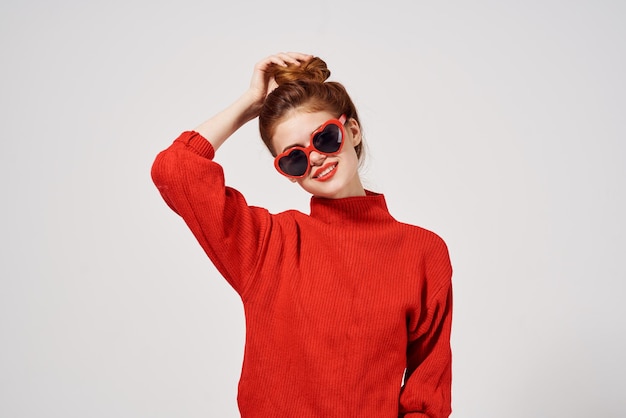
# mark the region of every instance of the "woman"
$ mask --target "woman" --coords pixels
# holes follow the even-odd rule
[[[387,418],[448,417],[450,413],[451,371],[450,329],[451,325],[451,268],[446,244],[432,232],[396,221],[387,210],[384,196],[364,189],[358,173],[363,137],[356,109],[341,83],[326,81],[330,73],[322,59],[299,53],[277,53],[257,63],[249,89],[234,103],[193,130],[182,134],[154,160],[152,178],[168,205],[183,218],[219,271],[239,294],[244,304],[246,323],[246,345],[237,401],[243,418],[288,417],[306,418],[357,417]],[[213,161],[215,151],[235,130],[258,116],[261,137],[275,158],[276,169],[312,195],[310,216],[294,210],[273,214],[262,208],[248,206],[240,192],[225,186],[222,167]]]

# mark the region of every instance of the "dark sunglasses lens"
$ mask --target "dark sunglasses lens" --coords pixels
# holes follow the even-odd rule
[[[329,124],[320,132],[315,135],[313,139],[313,144],[316,149],[324,153],[333,153],[338,151],[341,145],[342,139],[343,141],[342,134],[340,127],[334,124]]]
[[[279,159],[278,164],[281,170],[286,174],[292,176],[302,176],[306,172],[308,165],[308,160],[306,154],[302,150],[296,149],[291,151],[288,155],[283,157]]]

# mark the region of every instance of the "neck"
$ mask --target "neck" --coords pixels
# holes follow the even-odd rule
[[[339,199],[353,197],[365,196],[367,195],[366,191],[361,182],[360,178],[357,174],[347,187],[345,187],[340,190],[336,192],[331,192],[327,194],[321,195],[317,194],[312,197],[318,198]]]
[[[329,199],[330,198],[312,197],[311,202],[311,216],[327,223],[340,223],[344,225],[352,223],[375,222],[386,222],[394,219],[389,215],[384,196],[370,191],[364,190],[363,196],[349,196],[345,198]]]

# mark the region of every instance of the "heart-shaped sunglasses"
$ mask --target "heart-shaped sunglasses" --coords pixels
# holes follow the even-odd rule
[[[311,166],[309,158],[311,152],[314,151],[327,155],[332,155],[337,154],[341,151],[345,134],[344,124],[346,121],[346,116],[342,114],[341,118],[328,120],[311,134],[310,142],[307,147],[295,146],[288,149],[277,156],[274,161],[274,165],[279,172],[284,175],[291,178],[303,178],[309,171]]]

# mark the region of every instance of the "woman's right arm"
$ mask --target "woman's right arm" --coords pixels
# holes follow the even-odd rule
[[[258,62],[255,66],[249,89],[237,100],[221,112],[196,127],[195,131],[199,133],[210,142],[214,150],[218,149],[233,133],[246,123],[258,116],[266,96],[277,86],[274,80],[272,68],[276,66],[286,66],[290,64],[300,65],[300,62],[310,59],[311,55],[290,52],[272,55]]]
[[[273,88],[272,66],[286,64],[308,56],[302,54],[276,54],[261,61],[256,65],[250,88],[241,97],[224,110],[197,127],[194,131],[184,132],[166,149],[157,156],[152,167],[152,178],[167,204],[182,217],[202,247],[223,276],[243,296],[259,262],[261,252],[271,225],[271,217],[265,209],[248,206],[244,197],[236,190],[225,186],[224,174],[221,166],[213,161],[215,151],[231,134],[248,121],[257,116],[266,96]]]

